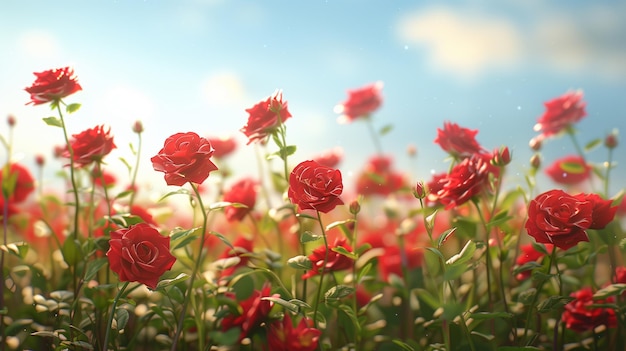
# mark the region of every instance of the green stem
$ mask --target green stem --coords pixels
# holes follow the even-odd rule
[[[524,340],[527,340],[528,333],[530,320],[532,316],[532,312],[535,310],[535,306],[537,302],[542,289],[544,285],[548,280],[550,278],[542,278],[539,283],[532,300],[530,306],[529,304],[524,330]],[[548,266],[547,268],[546,275],[549,275],[551,270],[552,264],[557,265],[556,260],[556,251],[557,247],[553,246],[552,252],[549,258]],[[532,339],[528,340],[526,346],[530,346],[530,342]]]
[[[178,343],[183,326],[187,308],[188,308],[190,300],[190,296],[193,292],[194,288],[194,283],[202,262],[203,254],[203,250],[207,228],[208,214],[206,211],[197,186],[193,183],[189,183],[194,191],[203,218],[202,225],[198,256],[193,269],[190,279],[189,288],[186,290],[181,313],[178,322],[171,348],[171,351],[176,351]],[[204,324],[196,325],[199,337],[198,340],[199,350],[203,350],[204,336]]]
[[[606,166],[606,170],[604,180],[604,194],[605,198],[609,198],[609,179],[612,167],[613,152],[613,148],[609,148]]]
[[[78,240],[79,216],[80,206],[79,199],[79,195],[76,181],[75,177],[74,156],[74,151],[71,145],[63,115],[60,107],[61,101],[59,100],[56,104],[57,110],[59,114],[62,128],[66,145],[69,153],[70,171],[70,179],[74,196],[74,205],[75,209],[74,222],[74,227],[72,233],[72,240]]]
[[[136,187],[136,180],[138,172],[140,166],[140,162],[142,146],[142,137],[141,133],[137,133],[138,137],[138,143],[135,160],[135,167],[134,167],[131,179],[131,192],[129,202],[129,207],[132,207],[135,199],[137,190]]]
[[[382,154],[383,152],[382,148],[381,143],[378,137],[378,133],[375,130],[373,124],[372,119],[369,115],[364,118],[366,122],[368,129],[369,132],[375,147],[375,149],[378,154]]]
[[[103,351],[107,351],[108,349],[108,343],[112,327],[112,323],[116,308],[119,300],[123,295],[124,292],[130,283],[127,280],[123,285],[116,296],[111,307],[111,311],[109,315],[107,323],[107,327],[103,344]]]
[[[320,277],[316,299],[315,298],[314,315],[313,313],[315,323],[315,327],[319,329],[317,322],[317,315],[321,297],[323,288],[323,279],[326,271],[326,267],[328,259],[329,249],[328,243],[324,226],[323,225],[320,212],[316,210],[317,216],[318,221],[322,232],[323,242],[324,240],[325,254],[322,269],[320,273]]]

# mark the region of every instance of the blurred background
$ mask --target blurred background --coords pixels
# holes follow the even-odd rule
[[[105,123],[111,126],[118,149],[106,159],[112,169],[123,172],[119,180],[123,183],[127,174],[118,157],[132,158],[128,144],[137,142],[131,128],[135,119],[144,122],[143,164],[138,177],[159,191],[166,187],[161,174],[153,171],[149,160],[162,146],[164,139],[176,132],[193,131],[203,136],[235,135],[240,145],[228,163],[237,174],[256,175],[255,150],[240,131],[247,121],[246,109],[281,88],[293,117],[287,123],[288,143],[298,145],[298,152],[289,159],[292,166],[332,148],[341,147],[345,155],[340,167],[349,182],[375,152],[364,123],[338,124],[333,108],[346,99],[346,91],[377,81],[384,81],[384,103],[374,117],[376,129],[392,124],[393,129],[381,139],[384,152],[393,156],[396,168],[410,173],[413,181],[447,170],[445,155],[433,142],[438,128],[447,120],[478,131],[477,140],[488,150],[507,144],[513,152],[512,182],[521,182],[532,153],[527,144],[535,134],[532,128],[544,109],[543,103],[570,90],[583,89],[589,115],[578,124],[581,145],[595,138],[603,138],[614,129],[626,130],[626,1],[530,0],[506,1],[343,1],[107,0],[92,1],[74,0],[3,0],[0,4],[0,114],[16,116],[14,157],[31,166],[37,153],[48,159],[47,177],[52,178],[60,165],[53,160],[52,147],[63,143],[62,130],[46,126],[41,118],[56,114],[44,106],[25,106],[30,97],[23,89],[34,82],[33,72],[72,65],[84,90],[66,99],[84,104],[80,111],[66,118],[71,134]],[[544,165],[574,151],[569,138],[560,138],[543,144]],[[613,193],[624,186],[626,155],[619,144]],[[599,163],[606,159],[606,150],[600,147],[588,155],[590,161]],[[418,150],[416,159],[411,160],[406,151],[412,145]],[[0,133],[6,135],[6,123],[1,122]]]

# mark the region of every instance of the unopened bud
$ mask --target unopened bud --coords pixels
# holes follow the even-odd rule
[[[415,157],[417,154],[417,149],[415,145],[413,144],[409,144],[407,148],[407,153],[409,157]]]
[[[491,164],[495,166],[501,167],[505,166],[509,164],[511,160],[511,157],[510,152],[508,147],[505,146],[498,149],[493,152],[493,156],[491,160]]]
[[[15,126],[16,122],[16,120],[14,116],[10,114],[7,117],[7,124],[11,127]]]
[[[539,155],[540,154],[535,154],[531,157],[530,162],[531,166],[535,169],[538,169],[541,165],[541,159]]]
[[[413,191],[414,196],[418,199],[422,199],[426,197],[428,195],[426,190],[425,185],[423,181],[418,181]]]
[[[361,208],[360,204],[358,200],[355,200],[350,203],[349,208],[350,213],[354,215],[358,214],[360,212]]]
[[[141,134],[144,130],[143,125],[141,121],[137,120],[133,125],[132,129],[134,133]]]
[[[542,138],[540,137],[535,137],[531,139],[529,143],[530,148],[534,151],[540,151],[542,147]]]
[[[617,136],[616,134],[618,133],[613,132],[606,136],[604,144],[608,149],[612,149],[616,148],[618,144]]]
[[[35,161],[37,166],[41,167],[44,166],[45,162],[45,157],[43,155],[39,154],[38,153],[35,157]]]

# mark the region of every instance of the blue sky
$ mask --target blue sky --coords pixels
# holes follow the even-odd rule
[[[253,174],[254,150],[239,131],[248,118],[244,110],[281,88],[294,117],[288,121],[288,142],[300,147],[291,162],[296,163],[338,145],[344,149],[345,160],[340,168],[348,180],[374,152],[365,124],[338,125],[332,108],[346,98],[346,90],[377,81],[384,81],[384,104],[374,118],[376,127],[392,124],[394,129],[382,139],[384,152],[394,155],[398,169],[413,172],[415,179],[446,170],[445,156],[432,142],[446,119],[480,131],[477,138],[488,150],[507,144],[514,152],[513,176],[523,173],[531,153],[527,146],[537,117],[544,111],[543,102],[571,90],[583,89],[589,115],[579,124],[581,144],[616,129],[626,131],[626,24],[619,15],[626,13],[625,1],[540,1],[536,0],[492,1],[242,1],[208,0],[150,1],[54,1],[5,0],[0,3],[0,44],[3,53],[0,57],[0,112],[17,116],[15,155],[30,163],[34,153],[43,152],[49,157],[51,146],[62,143],[62,134],[40,121],[51,113],[44,107],[24,106],[29,97],[22,89],[33,82],[32,72],[68,65],[74,66],[84,90],[67,100],[84,104],[82,109],[67,120],[73,134],[102,123],[111,125],[119,149],[116,156],[129,157],[128,143],[134,141],[130,125],[140,118],[146,126],[144,164],[140,175],[148,182],[162,182],[161,174],[154,174],[147,159],[156,153],[170,134],[192,130],[203,136],[235,135],[241,143],[231,163],[237,172]],[[545,164],[571,150],[569,139],[564,138],[545,144]],[[410,163],[405,151],[410,143],[418,148],[417,163]],[[626,153],[619,151],[617,172],[625,175]],[[591,161],[603,162],[604,152],[599,149],[589,155]],[[111,156],[111,168],[124,168]]]

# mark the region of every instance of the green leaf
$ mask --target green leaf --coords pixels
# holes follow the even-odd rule
[[[597,300],[598,299],[605,299],[611,296],[615,296],[620,295],[625,291],[626,291],[626,284],[620,283],[616,284],[612,284],[605,287],[599,290],[593,295],[593,299]]]
[[[335,247],[331,248],[332,251],[340,254],[354,260],[358,259],[358,257],[353,253],[349,251],[344,247],[340,246]]]
[[[475,319],[476,320],[482,320],[489,319],[502,318],[507,319],[512,318],[515,316],[511,313],[503,312],[476,312],[471,314],[471,318]]]
[[[409,351],[415,351],[415,349],[408,344],[398,339],[391,340],[393,341],[391,342],[402,348],[402,350]]]
[[[328,231],[338,226],[345,225],[343,224],[352,223],[356,221],[353,219],[346,219],[348,220],[336,221],[326,226],[326,231]]]
[[[306,231],[301,235],[300,239],[300,243],[303,244],[310,242],[316,241],[322,238],[322,236],[320,235],[318,235],[310,231]]]
[[[455,227],[453,227],[443,232],[439,237],[437,241],[437,248],[441,248],[441,247],[450,236],[455,232],[457,228]]]
[[[291,267],[297,269],[310,270],[313,268],[313,264],[307,256],[299,255],[288,259],[287,264]]]
[[[393,125],[391,124],[387,124],[380,129],[379,134],[382,136],[387,134],[393,129]]]
[[[261,300],[264,300],[273,302],[293,312],[294,313],[299,313],[300,308],[298,305],[291,302],[285,300],[279,297],[275,297],[272,296],[268,297],[262,297]]]
[[[47,117],[43,118],[43,120],[47,125],[55,127],[63,127],[63,123],[62,122],[59,118],[52,116],[51,117]]]
[[[344,297],[348,296],[354,292],[354,288],[346,285],[340,285],[334,286],[327,290],[324,296],[326,302],[338,300]]]
[[[452,256],[446,261],[446,265],[462,264],[470,260],[476,250],[476,243],[470,240],[465,245],[459,253]]]
[[[295,145],[290,145],[280,149],[280,156],[283,161],[287,159],[288,156],[292,155],[296,152],[297,148]]]
[[[78,261],[82,258],[81,246],[79,242],[70,238],[67,238],[64,243],[61,250],[63,254],[63,257],[66,263],[71,266],[75,266]]]
[[[190,277],[188,274],[184,273],[180,273],[179,275],[174,278],[170,279],[164,279],[158,282],[156,289],[157,290],[162,289],[169,286],[174,285],[178,283],[188,279]]]
[[[108,259],[103,257],[95,260],[89,263],[87,270],[85,274],[84,280],[87,281],[91,280],[97,273],[98,271],[108,263]]]
[[[115,318],[117,322],[117,330],[121,330],[125,328],[129,319],[129,314],[127,310],[123,308],[118,308],[115,313]]]
[[[416,289],[413,289],[417,297],[424,302],[433,309],[436,309],[442,306],[438,299],[427,290],[420,288]]]
[[[226,237],[220,233],[211,231],[210,234],[215,236],[220,239],[223,243],[227,245],[229,248],[234,249],[234,247]]]
[[[597,139],[592,140],[585,145],[584,148],[585,152],[588,152],[592,150],[601,144],[604,141],[600,138],[595,138]]]
[[[70,114],[75,112],[79,110],[81,106],[81,104],[79,103],[73,103],[66,106],[66,112]]]
[[[17,242],[15,243],[10,243],[6,245],[0,245],[0,249],[4,251],[12,254],[16,256],[21,259],[25,258],[29,248],[28,244],[24,242]]]
[[[561,309],[565,305],[570,302],[574,300],[575,298],[567,296],[550,296],[549,298],[541,302],[537,307],[538,313],[544,313],[552,311],[557,311]]]
[[[179,189],[175,191],[169,192],[162,196],[157,202],[160,202],[169,197],[174,195],[178,195],[180,194],[184,195],[188,195],[190,194],[189,190],[188,190],[184,188],[179,188]]]
[[[585,173],[586,169],[584,165],[578,162],[562,162],[560,165],[562,170],[568,173],[573,174],[581,174]]]

